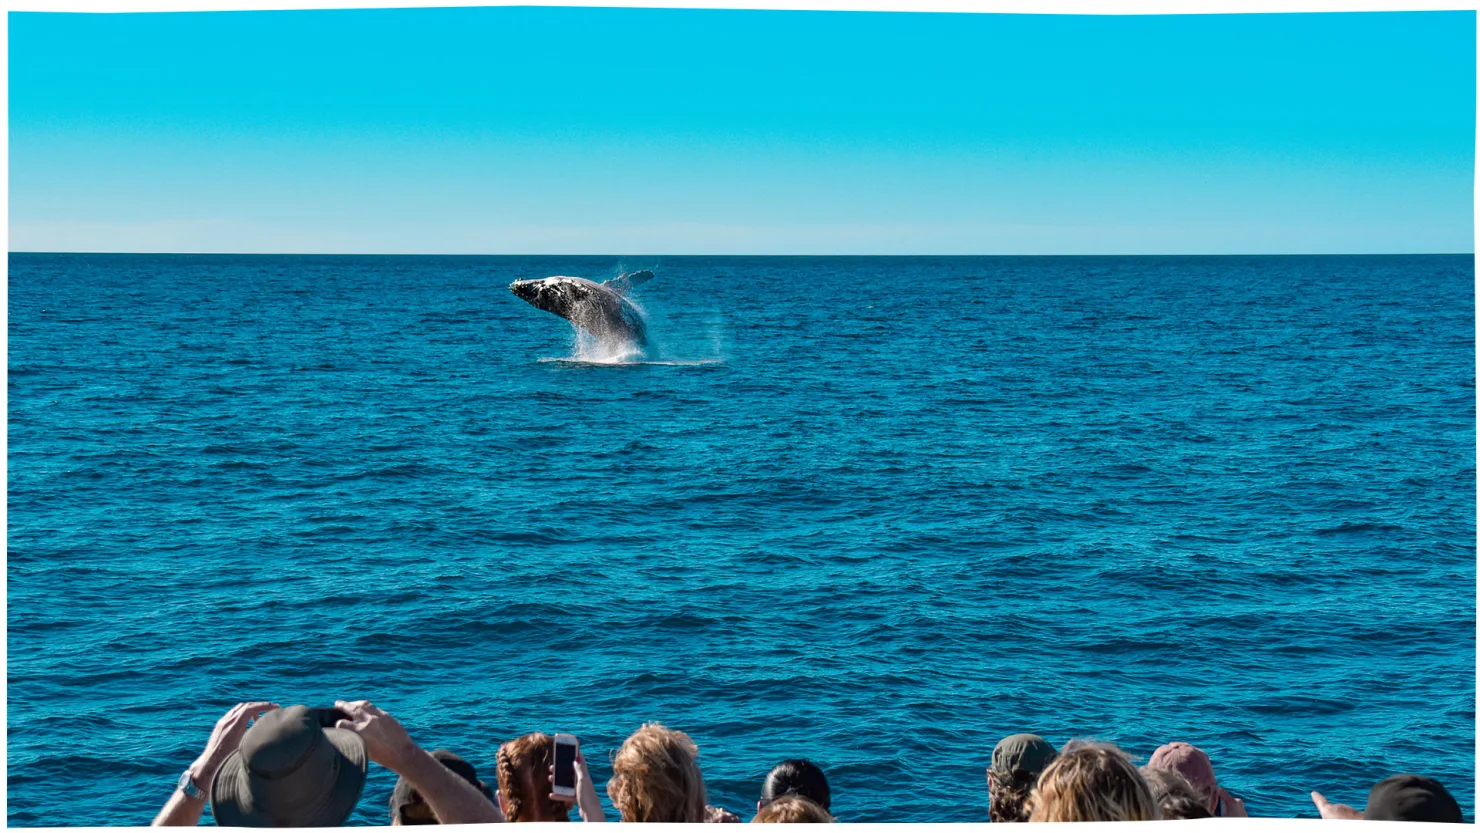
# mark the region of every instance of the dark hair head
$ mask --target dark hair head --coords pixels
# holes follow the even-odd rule
[[[1211,818],[1206,799],[1189,780],[1175,770],[1153,768],[1148,765],[1139,769],[1145,779],[1160,810],[1164,820],[1179,820]]]
[[[992,762],[987,771],[989,791],[989,815],[992,822],[1000,823],[1027,822],[1029,814],[1028,798],[1043,769],[1057,757],[1057,751],[1045,740],[1036,734],[1022,733],[1004,738],[995,745],[992,754]]]
[[[392,825],[438,824],[436,817],[424,800],[407,779],[401,777],[394,787],[390,801],[390,813]],[[475,787],[493,803],[494,797],[492,790],[477,777],[476,768],[456,754],[444,749],[438,749],[432,753],[433,758]]]
[[[1364,817],[1370,820],[1438,822],[1443,823],[1463,823],[1463,813],[1456,800],[1440,783],[1430,778],[1409,774],[1391,776],[1377,783],[1370,791]]]
[[[824,773],[816,764],[806,759],[789,759],[775,766],[766,776],[760,799],[763,805],[787,795],[797,795],[811,800],[825,810],[830,810],[830,789]]]

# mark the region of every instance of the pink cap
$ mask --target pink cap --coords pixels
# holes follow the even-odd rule
[[[1200,749],[1187,743],[1178,741],[1161,746],[1153,754],[1147,764],[1149,768],[1174,771],[1182,775],[1199,791],[1206,796],[1211,796],[1217,785],[1215,774],[1209,757]]]

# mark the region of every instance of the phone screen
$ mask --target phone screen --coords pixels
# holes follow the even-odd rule
[[[573,790],[575,786],[575,777],[574,766],[576,749],[574,745],[563,743],[556,743],[554,747],[554,786]]]

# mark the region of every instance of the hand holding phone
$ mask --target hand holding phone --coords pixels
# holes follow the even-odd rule
[[[551,799],[562,802],[575,804],[583,822],[606,822],[605,811],[597,794],[577,739],[568,735],[557,735],[557,745],[561,738],[567,739],[567,748],[573,747],[572,761],[573,787],[571,792],[560,792],[557,783],[557,767],[553,762],[549,769],[552,788]],[[560,748],[558,744],[556,748],[558,757]]]
[[[567,734],[555,734],[554,739],[554,761],[552,777],[552,792],[555,796],[574,797],[576,793],[576,759],[579,749],[579,742],[575,736]]]

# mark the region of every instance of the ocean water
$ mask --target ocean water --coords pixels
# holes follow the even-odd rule
[[[492,777],[495,745],[529,730],[580,734],[604,797],[610,754],[642,722],[656,719],[695,737],[713,802],[750,815],[765,770],[784,757],[811,756],[827,769],[843,821],[986,820],[984,769],[996,739],[1018,731],[1109,739],[1141,757],[1174,738],[1199,744],[1254,815],[1314,815],[1309,790],[1361,807],[1372,782],[1402,770],[1437,776],[1472,814],[1475,773],[1475,283],[1470,256],[1143,258],[646,258],[11,255],[9,266],[8,821],[12,826],[147,824],[228,706],[252,698],[313,705],[367,697],[399,717],[424,746],[453,748]],[[654,343],[644,356],[603,364],[565,322],[510,295],[510,280],[561,273],[604,278],[626,267],[658,272],[638,293]],[[393,776],[374,767],[352,824],[384,823]]]

